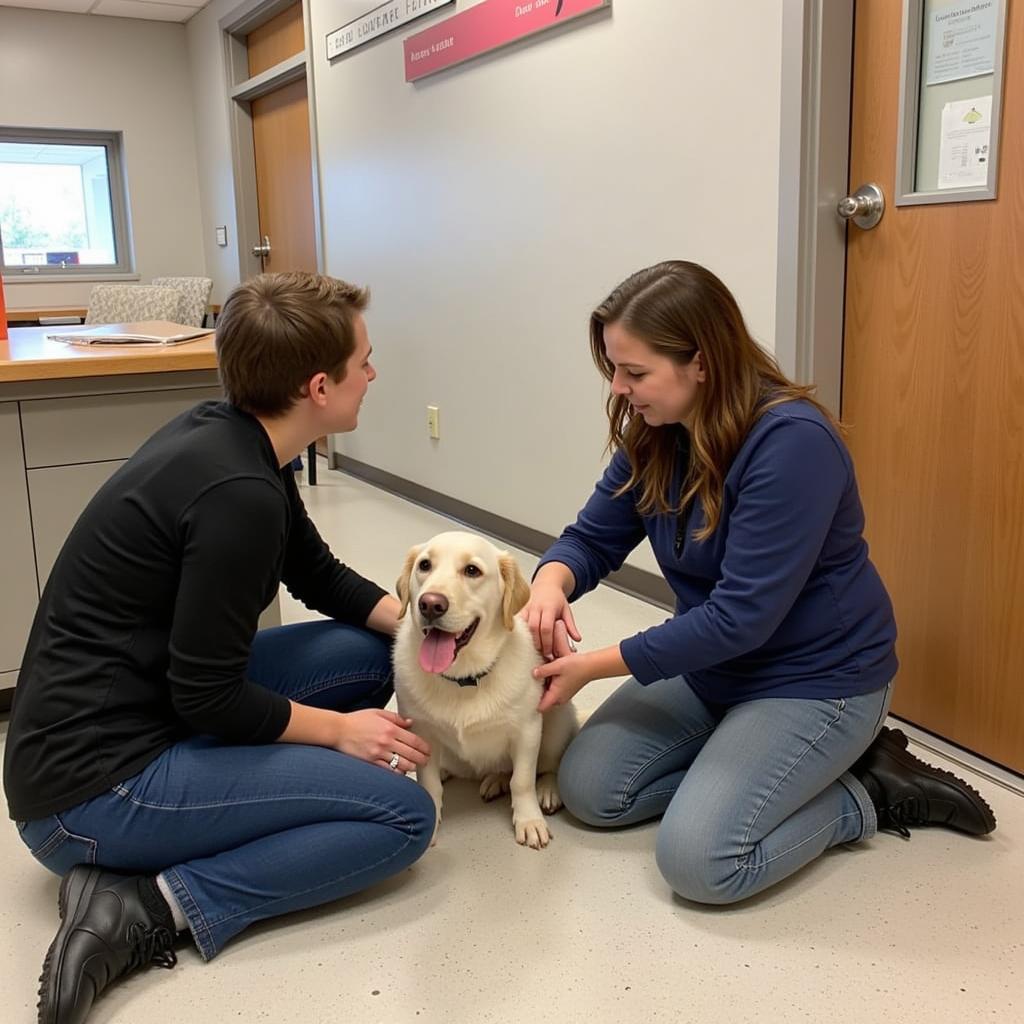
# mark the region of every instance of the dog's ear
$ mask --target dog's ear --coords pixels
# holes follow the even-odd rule
[[[503,622],[507,631],[513,629],[515,615],[528,603],[530,596],[530,588],[521,571],[514,557],[507,553],[503,553],[499,558],[499,564],[503,585],[503,600],[502,604]]]
[[[420,550],[420,546],[415,546],[408,551],[402,572],[396,583],[396,589],[401,605],[398,618],[403,618],[408,608],[410,600],[410,583],[412,571]]]

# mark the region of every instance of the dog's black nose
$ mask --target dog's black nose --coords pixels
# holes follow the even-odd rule
[[[438,593],[423,593],[418,600],[419,610],[424,619],[431,622],[441,617],[448,611],[449,603],[445,596]]]

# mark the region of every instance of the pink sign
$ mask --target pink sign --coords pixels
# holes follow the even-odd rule
[[[406,81],[413,81],[538,32],[555,27],[579,16],[610,5],[611,0],[485,0],[478,4],[406,39],[404,43]]]

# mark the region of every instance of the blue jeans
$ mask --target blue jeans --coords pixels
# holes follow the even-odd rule
[[[881,729],[889,706],[891,684],[870,694],[842,699],[760,699],[724,708],[704,703],[681,676],[644,686],[628,679],[588,720],[564,756],[559,773],[560,792],[567,808],[580,820],[595,827],[624,826],[661,816],[656,843],[656,863],[675,893],[699,903],[724,904],[743,900],[792,874],[833,846],[870,837],[878,827],[874,807],[863,785],[847,771]]]
[[[434,830],[435,810],[431,799],[417,783],[401,775],[330,749],[286,743],[251,746],[227,745],[209,737],[193,737],[159,754],[144,770],[102,794],[54,816],[19,824],[23,840],[43,865],[61,875],[76,863],[95,863],[113,870],[163,875],[186,918],[203,959],[211,959],[230,938],[255,921],[328,902],[360,891],[408,867],[427,849]],[[268,629],[255,636],[248,677],[294,700],[341,711],[385,706],[392,693],[389,643],[377,634],[327,620]]]

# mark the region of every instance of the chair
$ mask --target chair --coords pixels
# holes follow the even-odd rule
[[[203,325],[213,284],[212,279],[205,277],[157,277],[151,282],[155,286],[177,288],[183,295],[181,314],[177,322],[187,325],[199,327]]]
[[[178,289],[140,285],[100,285],[93,286],[84,323],[88,325],[160,320],[178,322],[181,314],[182,294]]]

